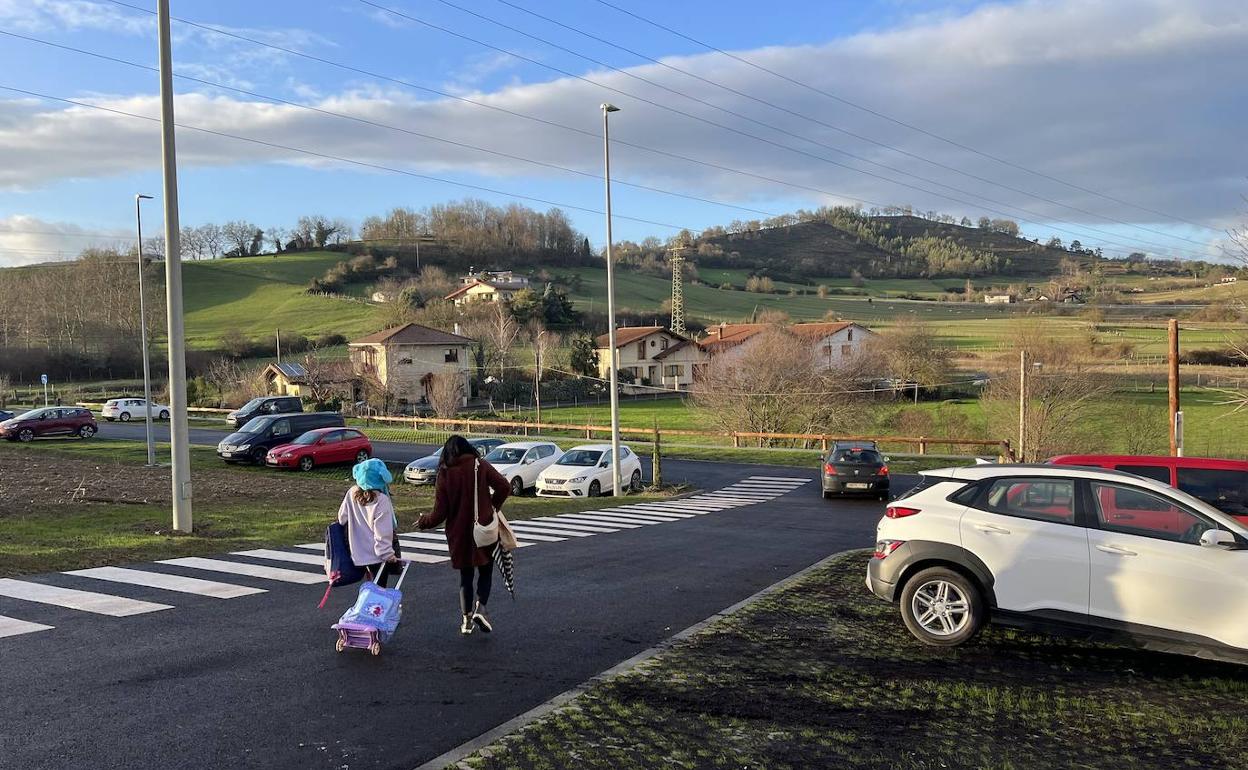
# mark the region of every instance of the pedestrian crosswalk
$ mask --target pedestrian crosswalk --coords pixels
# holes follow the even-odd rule
[[[324,584],[324,543],[299,544],[290,549],[262,548],[238,551],[216,558],[184,557],[161,560],[150,566],[122,567],[108,566],[74,570],[34,580],[0,579],[0,610],[16,615],[0,614],[0,640],[54,630],[55,626],[40,621],[39,607],[52,607],[116,619],[174,609],[174,605],[149,598],[192,596],[210,601],[235,599],[265,593],[272,588],[259,588],[251,583],[305,585]],[[721,489],[670,500],[641,502],[510,522],[520,547],[578,540],[599,535],[641,530],[774,500],[811,482],[807,477],[751,476]],[[449,562],[445,537],[441,532],[406,532],[398,535],[403,558],[416,564],[435,564]],[[128,590],[145,591],[143,600],[124,595]],[[245,584],[232,583],[231,578],[242,578]],[[56,585],[66,579],[71,585]]]

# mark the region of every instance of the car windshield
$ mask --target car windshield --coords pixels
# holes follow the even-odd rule
[[[263,433],[269,426],[274,418],[271,417],[257,417],[250,420],[239,429],[239,432],[248,433]]]
[[[15,419],[22,420],[29,420],[38,419],[44,410],[40,409],[36,409],[18,415]]]
[[[1248,471],[1189,468],[1180,467],[1177,471],[1178,486],[1183,491],[1226,513],[1236,516],[1248,516]]]
[[[306,445],[315,444],[324,434],[315,431],[302,434],[291,443],[295,444]]]
[[[264,399],[261,398],[254,398],[248,402],[241,407],[240,407],[238,411],[243,412],[251,411],[260,405]]]
[[[603,453],[601,451],[593,450],[575,449],[569,451],[562,456],[557,464],[565,466],[589,467],[597,465]]]
[[[485,459],[493,463],[504,464],[513,464],[521,462],[526,452],[525,448],[505,447],[498,447],[489,453]]]
[[[843,449],[834,451],[831,461],[835,463],[843,464],[866,465],[878,465],[882,463],[882,458],[876,451],[864,449]]]

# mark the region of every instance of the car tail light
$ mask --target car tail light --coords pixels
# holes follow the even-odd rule
[[[899,540],[880,540],[876,545],[873,554],[873,558],[878,559],[884,559],[890,555],[906,541]]]
[[[920,509],[910,507],[898,506],[890,506],[886,508],[885,515],[888,518],[902,518],[912,516],[920,513]]]
[[[836,472],[834,466],[830,463],[826,463],[824,467],[825,473],[830,474],[835,474]]]
[[[882,476],[886,476],[890,473],[887,465],[883,465],[878,471],[878,475]]]

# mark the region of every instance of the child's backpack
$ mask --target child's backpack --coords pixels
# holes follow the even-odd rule
[[[327,601],[332,587],[354,584],[364,578],[366,571],[353,563],[351,556],[346,526],[335,521],[327,527],[325,545],[325,570],[329,584],[318,608],[322,608]]]

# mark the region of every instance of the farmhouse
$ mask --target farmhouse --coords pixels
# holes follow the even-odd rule
[[[986,294],[984,297],[984,302],[988,304],[1010,304],[1015,302],[1015,298],[1014,295],[1008,294]]]
[[[791,324],[783,329],[807,341],[821,368],[828,369],[837,367],[860,355],[865,344],[877,335],[869,329],[855,322],[816,322]],[[711,355],[731,354],[752,344],[755,337],[772,325],[759,323],[721,324],[709,329],[709,334],[698,341],[699,347]]]
[[[479,280],[463,285],[444,298],[452,301],[457,305],[462,305],[474,302],[509,302],[517,292],[529,288],[529,282],[525,279],[506,282],[495,280]]]
[[[380,385],[382,389],[394,396],[401,405],[427,402],[434,376],[448,374],[462,378],[465,397],[469,392],[470,350],[475,340],[412,323],[401,325],[349,342],[351,364],[355,375]]]
[[[708,354],[692,341],[661,326],[625,327],[617,329],[617,354],[622,380],[633,380],[629,385],[622,385],[621,390],[626,393],[642,393],[656,387],[674,390],[688,390],[708,358]],[[596,339],[600,377],[606,379],[609,375],[611,359],[608,335],[601,335]]]

